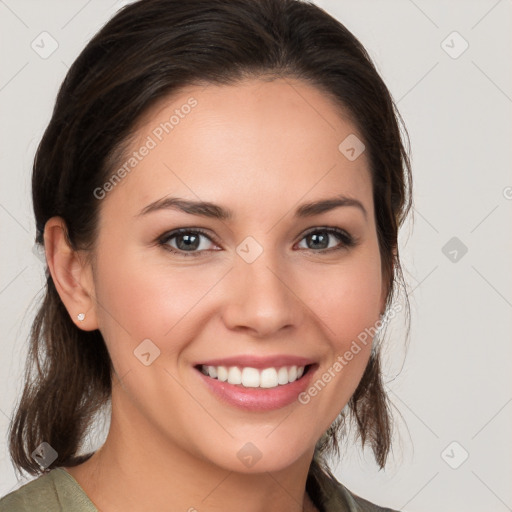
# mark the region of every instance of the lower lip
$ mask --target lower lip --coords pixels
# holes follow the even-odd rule
[[[223,402],[242,409],[253,411],[267,411],[279,409],[298,401],[298,395],[306,390],[317,367],[316,363],[310,367],[308,371],[299,379],[291,383],[284,385],[280,385],[274,388],[253,388],[230,384],[207,376],[195,367],[195,370],[212,392]]]

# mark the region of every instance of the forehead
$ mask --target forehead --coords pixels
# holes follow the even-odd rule
[[[150,202],[168,194],[229,204],[232,210],[260,208],[263,201],[269,209],[272,202],[283,207],[285,203],[295,204],[302,197],[318,197],[335,191],[349,195],[370,198],[371,181],[365,152],[351,162],[338,148],[347,137],[359,136],[356,127],[342,109],[320,90],[303,82],[286,78],[269,81],[254,79],[231,85],[201,85],[186,87],[171,97],[161,100],[146,112],[137,124],[135,136],[113,172],[125,166],[124,177],[108,194],[106,203],[113,203],[112,208],[137,211]]]

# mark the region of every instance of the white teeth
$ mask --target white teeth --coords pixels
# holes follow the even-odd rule
[[[218,368],[217,366],[217,376],[218,380],[224,382],[228,380],[228,372],[227,368],[223,366],[219,366]]]
[[[228,368],[224,366],[203,366],[201,368],[202,373],[210,377],[229,384],[240,385],[250,388],[274,388],[280,385],[285,385],[301,378],[304,373],[304,367],[299,367],[295,366],[275,368],[271,367],[260,370],[250,367],[245,367],[241,368],[234,366]]]
[[[288,377],[288,371],[286,367],[281,367],[277,373],[278,384],[283,385],[288,383],[289,382]]]
[[[265,388],[273,388],[278,386],[277,372],[275,368],[268,368],[261,371],[261,380],[260,387]]]
[[[241,384],[245,387],[260,387],[260,374],[257,369],[247,367],[242,370]]]
[[[230,367],[228,371],[228,380],[227,378],[228,383],[233,384],[241,384],[242,382],[242,373],[238,367]]]

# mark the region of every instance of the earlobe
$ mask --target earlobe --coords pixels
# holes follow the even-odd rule
[[[65,221],[60,217],[53,217],[46,222],[44,233],[44,243],[49,270],[58,293],[72,320],[80,329],[90,331],[98,328],[94,285],[92,278],[92,270],[83,255],[71,248],[67,235],[67,229]]]

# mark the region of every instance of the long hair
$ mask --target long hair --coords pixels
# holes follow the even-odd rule
[[[390,94],[362,44],[341,23],[314,4],[300,0],[142,0],[124,7],[92,38],[70,68],[60,88],[50,122],[37,149],[32,176],[32,193],[37,232],[36,243],[42,245],[45,221],[59,215],[66,221],[68,242],[75,249],[92,249],[97,238],[99,202],[93,191],[107,182],[125,145],[135,131],[137,121],[152,105],[190,85],[205,83],[233,85],[246,78],[269,77],[298,78],[319,89],[350,115],[364,141],[370,164],[377,231],[383,273],[388,289],[386,308],[392,303],[396,283],[402,277],[397,245],[398,232],[412,204],[410,163],[401,133],[402,121]],[[58,456],[48,468],[78,465],[93,454],[80,454],[81,445],[96,413],[110,401],[112,364],[100,331],[84,332],[71,321],[47,269],[45,295],[32,325],[24,388],[9,429],[11,456],[16,467],[35,475],[42,470],[31,454],[44,441],[56,450]],[[385,463],[391,444],[391,416],[380,367],[379,350],[373,350],[363,376],[340,419],[344,420],[346,411],[355,422],[363,445],[369,443],[381,468]],[[332,427],[317,449],[323,453],[335,449],[338,431]]]

